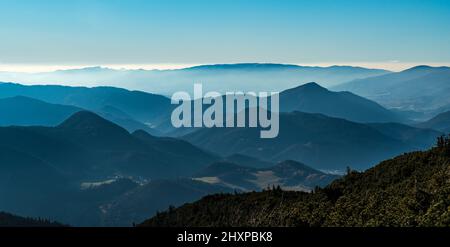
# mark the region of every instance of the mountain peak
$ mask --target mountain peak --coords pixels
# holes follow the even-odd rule
[[[103,118],[92,112],[88,111],[79,111],[71,116],[58,126],[58,128],[69,129],[81,130],[96,129],[102,129],[106,130],[115,129],[122,131],[126,131],[121,127]]]
[[[322,89],[326,89],[318,84],[319,83],[314,82],[310,82],[305,84],[304,84],[299,87],[306,88]]]
[[[283,93],[283,94],[290,93],[288,92],[293,93],[304,92],[308,93],[323,92],[329,92],[328,89],[325,88],[321,86],[315,82],[310,82],[305,84],[304,84],[291,89],[285,90]]]
[[[202,65],[186,68],[187,69],[260,69],[279,68],[300,68],[301,66],[290,64],[265,63],[236,63],[234,64],[216,64]]]
[[[427,65],[419,65],[405,70],[402,72],[420,72],[435,71],[446,70],[450,68],[445,66],[435,67]]]

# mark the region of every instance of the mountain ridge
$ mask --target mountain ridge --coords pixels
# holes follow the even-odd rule
[[[143,222],[138,226],[165,227],[174,227],[178,226],[189,227],[257,227],[261,226],[284,227],[356,227],[399,227],[450,226],[450,218],[448,210],[449,203],[447,199],[450,189],[449,179],[450,155],[450,136],[446,138],[439,138],[437,146],[427,151],[407,153],[382,162],[376,166],[362,173],[349,170],[346,176],[333,182],[323,189],[319,188],[315,189],[314,193],[292,192],[277,189],[241,194],[211,195],[193,203],[189,203],[177,208],[161,213]]]
[[[388,108],[394,108],[406,111],[410,110],[415,111],[421,111],[426,113],[420,120],[434,114],[442,113],[437,111],[444,107],[444,111],[450,109],[446,109],[450,103],[448,95],[450,94],[450,67],[417,66],[409,69],[398,72],[377,76],[354,80],[343,84],[332,87],[333,90],[343,91],[349,91],[375,101]]]
[[[433,136],[416,147],[408,143],[399,135],[403,130],[408,131],[411,127],[406,126],[399,131],[389,133],[396,133],[398,139],[393,135],[389,137],[370,125],[348,121],[344,119],[329,117],[322,114],[312,113],[293,112],[280,114],[280,132],[277,138],[269,139],[259,139],[259,128],[210,128],[200,129],[184,136],[182,138],[200,147],[225,156],[233,154],[243,154],[272,162],[277,162],[287,160],[294,160],[305,163],[316,169],[336,170],[335,169],[345,170],[345,167],[350,166],[356,169],[365,169],[378,162],[406,151],[417,150],[424,146],[429,147],[434,143],[434,139],[442,133],[418,129],[410,133],[423,133]],[[358,146],[353,143],[360,143]]]

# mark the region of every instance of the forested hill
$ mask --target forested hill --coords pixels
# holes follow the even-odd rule
[[[436,147],[428,151],[408,153],[380,163],[379,165],[362,173],[351,171],[345,176],[322,189],[316,189],[313,193],[291,192],[274,189],[266,191],[232,195],[225,194],[208,196],[197,202],[180,207],[158,215],[144,222],[140,226],[297,226],[450,226],[450,137],[440,138]]]
[[[26,218],[14,215],[8,213],[0,212],[0,227],[61,227],[65,226],[61,224],[56,222],[52,222],[47,220],[42,219]]]

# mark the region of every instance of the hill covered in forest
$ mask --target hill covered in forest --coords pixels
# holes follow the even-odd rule
[[[18,216],[3,212],[0,212],[0,227],[61,227],[65,225],[60,224],[60,223],[48,221],[49,220],[30,218],[26,218]]]
[[[267,191],[232,195],[228,194],[220,194],[208,196],[199,201],[159,214],[144,222],[139,226],[302,226],[450,226],[450,137],[439,137],[437,146],[428,151],[408,153],[383,162],[372,168],[362,173],[349,170],[347,175],[324,188],[317,188],[312,193],[298,192],[289,192],[275,188]]]

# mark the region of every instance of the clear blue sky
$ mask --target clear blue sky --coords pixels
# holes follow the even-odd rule
[[[125,0],[0,0],[0,63],[57,64],[105,64],[190,63],[273,62],[296,63],[400,61],[405,62],[450,62],[450,1],[415,0],[401,1],[373,1],[365,0],[351,1],[247,0],[190,0],[167,0],[161,1]]]

